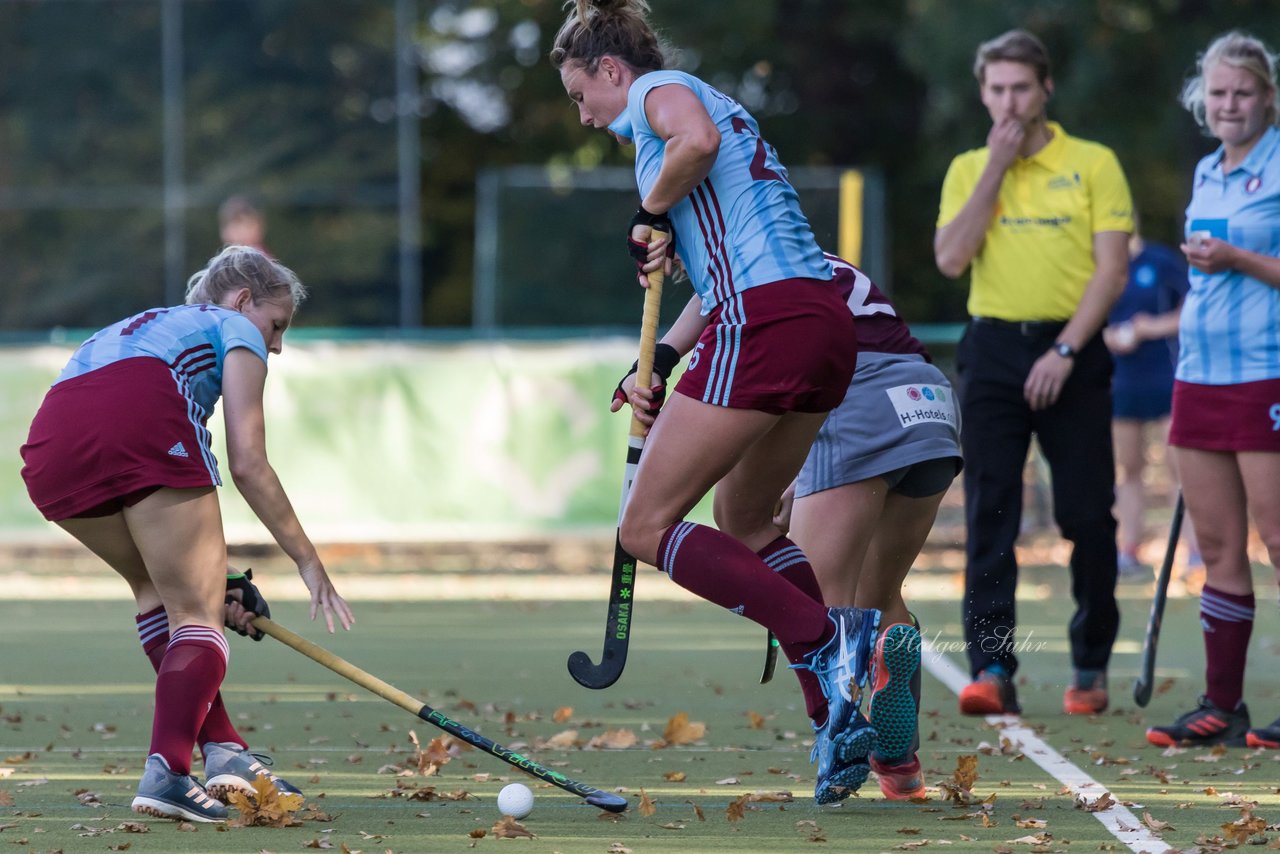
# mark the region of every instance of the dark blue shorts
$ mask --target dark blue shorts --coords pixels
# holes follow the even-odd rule
[[[1113,419],[1157,420],[1170,414],[1172,407],[1172,387],[1139,387],[1116,385],[1113,389]]]

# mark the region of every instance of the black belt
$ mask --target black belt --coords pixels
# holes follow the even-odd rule
[[[1030,320],[1032,321],[1013,321],[996,318],[973,316],[972,323],[986,325],[1017,331],[1023,336],[1032,337],[1055,335],[1066,327],[1067,321]]]

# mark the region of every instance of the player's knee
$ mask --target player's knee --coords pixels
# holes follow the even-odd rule
[[[624,550],[638,560],[655,565],[660,540],[663,532],[654,530],[652,526],[646,525],[641,520],[637,520],[624,516],[619,531],[619,539]]]

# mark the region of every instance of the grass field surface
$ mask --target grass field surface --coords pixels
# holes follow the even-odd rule
[[[486,735],[582,782],[628,795],[633,805],[623,817],[604,814],[486,754],[456,750],[445,763],[428,748],[439,731],[270,639],[257,644],[236,636],[223,697],[252,748],[273,754],[276,772],[303,788],[306,798],[295,827],[192,827],[135,815],[129,808],[149,740],[153,680],[133,630],[133,610],[127,601],[11,601],[0,604],[0,852],[273,852],[321,849],[373,852],[534,851],[542,852],[873,851],[932,849],[971,851],[1216,850],[1245,841],[1280,846],[1280,766],[1274,753],[1242,749],[1161,751],[1145,744],[1144,729],[1190,708],[1202,687],[1203,654],[1195,598],[1169,601],[1154,700],[1138,710],[1130,698],[1149,598],[1147,588],[1125,589],[1122,634],[1111,669],[1112,710],[1090,719],[1061,714],[1061,693],[1071,673],[1064,630],[1071,609],[1065,570],[1042,566],[1023,571],[1020,627],[1025,641],[1019,680],[1025,737],[1037,739],[1098,785],[1090,804],[1105,791],[1133,817],[1147,842],[1131,847],[1078,801],[1076,793],[1025,754],[1029,748],[986,720],[960,717],[950,688],[926,675],[921,756],[930,790],[926,803],[887,803],[873,781],[841,807],[817,808],[812,802],[811,738],[793,677],[782,668],[771,685],[757,685],[764,635],[755,625],[702,603],[645,600],[645,590],[670,583],[655,572],[641,576],[630,662],[620,682],[606,691],[590,692],[569,679],[564,660],[576,648],[598,655],[604,603],[577,601],[359,601],[355,630],[331,636],[306,621],[302,604],[282,601],[274,608],[277,621]],[[1280,715],[1280,680],[1273,665],[1280,627],[1270,577],[1258,574],[1259,611],[1246,694],[1258,724]],[[958,602],[940,596],[919,602],[929,668],[964,667]],[[495,797],[505,782],[519,780],[534,788],[535,811],[521,823],[534,838],[499,838]],[[977,776],[965,794],[946,789],[967,757],[975,757]],[[670,727],[680,713],[706,729]],[[436,774],[422,775],[434,754]]]

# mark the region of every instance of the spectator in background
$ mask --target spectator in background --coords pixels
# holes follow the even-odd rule
[[[220,206],[218,214],[219,218],[220,239],[224,245],[243,245],[256,249],[270,256],[265,244],[265,235],[266,227],[265,216],[249,197],[241,195],[235,195],[227,198]]]
[[[1280,139],[1276,55],[1257,39],[1234,31],[1216,39],[1199,59],[1197,73],[1183,89],[1183,104],[1221,145],[1197,164],[1186,214],[1186,239],[1181,247],[1192,269],[1179,328],[1179,352],[1173,396],[1170,437],[1183,483],[1186,511],[1195,524],[1206,569],[1200,609],[1206,654],[1206,691],[1195,707],[1170,725],[1149,728],[1147,740],[1158,746],[1248,743],[1256,747],[1280,748],[1280,720],[1252,730],[1243,692],[1247,649],[1253,628],[1255,601],[1247,544],[1250,515],[1275,567],[1280,567]]]
[[[1014,549],[1022,513],[1023,469],[1033,433],[1051,470],[1055,518],[1065,538],[1074,543],[1070,563],[1075,610],[1069,633],[1075,675],[1063,698],[1066,713],[1097,713],[1107,707],[1106,671],[1120,619],[1114,593],[1117,567],[1114,516],[1114,469],[1111,438],[1111,359],[1100,334],[1110,308],[1124,287],[1128,238],[1133,226],[1130,191],[1115,155],[1104,146],[1069,136],[1045,111],[1054,89],[1045,46],[1029,32],[1013,30],[979,46],[974,69],[992,124],[985,147],[955,157],[944,180],[934,248],[938,269],[953,279],[973,265],[968,308],[972,317],[956,352],[967,527],[966,590],[963,611],[972,682],[960,692],[961,712],[976,715],[1019,712],[1013,677],[1016,671],[1015,594],[1018,570]]]
[[[1116,505],[1119,527],[1118,573],[1122,580],[1146,581],[1151,578],[1151,567],[1140,562],[1138,550],[1143,541],[1146,501],[1144,480],[1148,448],[1155,434],[1161,443],[1166,442],[1173,384],[1173,365],[1177,350],[1176,337],[1182,299],[1187,289],[1187,265],[1182,255],[1169,247],[1145,240],[1136,229],[1129,242],[1129,276],[1124,292],[1113,307],[1103,337],[1114,358],[1112,434],[1117,466]],[[1192,555],[1187,565],[1198,563],[1190,524],[1183,527]]]

